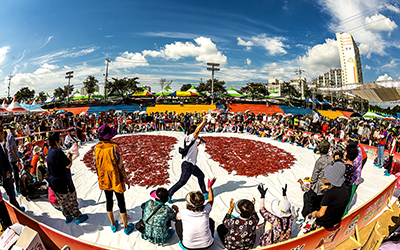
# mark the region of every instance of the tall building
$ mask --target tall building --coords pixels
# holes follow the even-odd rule
[[[344,33],[336,33],[336,36],[339,49],[341,63],[342,73],[342,81],[343,85],[359,83],[363,83],[363,78],[361,60],[359,51],[358,47],[353,38],[350,34]]]
[[[330,71],[325,73],[324,74],[323,76],[319,76],[316,78],[312,80],[312,84],[320,86],[325,86],[323,87],[329,86],[333,86],[337,87],[342,86],[342,70],[340,69],[330,69]]]

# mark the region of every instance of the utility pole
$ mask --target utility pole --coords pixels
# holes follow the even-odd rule
[[[299,75],[299,80],[301,91],[301,100],[303,100],[304,92],[304,87],[302,82],[301,75],[301,74],[306,71],[300,69],[300,65],[298,70],[297,68],[294,72]]]
[[[104,103],[106,100],[106,96],[107,92],[106,91],[106,87],[108,80],[107,81],[108,75],[108,66],[110,62],[109,57],[109,55],[106,60],[106,73],[104,74],[105,78],[104,89]]]
[[[8,101],[10,98],[10,90],[11,80],[13,76],[12,76],[10,72],[10,75],[8,77]]]
[[[68,71],[70,72],[66,72],[66,74],[65,78],[68,79],[67,98],[67,105],[69,105],[70,88],[70,79],[74,77],[73,76],[72,73],[73,75],[74,71]]]
[[[221,65],[217,63],[207,63],[208,66],[212,66],[213,67],[209,67],[206,69],[212,71],[212,88],[211,92],[212,98],[212,102],[211,104],[215,103],[214,102],[214,71],[219,71],[220,69],[221,68],[216,68],[214,67],[218,67]]]

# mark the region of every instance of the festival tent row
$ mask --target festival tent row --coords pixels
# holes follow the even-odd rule
[[[11,112],[16,115],[29,114],[29,111],[22,107],[17,100],[15,96],[12,102],[6,109],[9,112]]]

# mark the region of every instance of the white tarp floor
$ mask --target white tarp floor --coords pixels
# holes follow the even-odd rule
[[[34,201],[28,201],[20,195],[17,197],[19,204],[26,207],[26,214],[39,221],[65,233],[86,241],[105,246],[122,249],[180,249],[176,233],[164,247],[155,245],[141,238],[140,233],[135,231],[129,236],[124,235],[122,222],[114,195],[114,211],[115,217],[119,222],[120,228],[118,232],[112,233],[109,219],[106,213],[105,195],[99,191],[96,174],[87,168],[81,160],[87,151],[97,143],[89,142],[80,149],[80,157],[75,160],[72,165],[73,179],[80,204],[81,212],[89,215],[89,219],[80,225],[71,224],[65,224],[65,219],[60,211],[54,209],[44,196]],[[217,180],[214,189],[215,198],[211,216],[216,221],[216,227],[220,224],[229,208],[230,199],[256,198],[256,208],[259,212],[260,203],[259,193],[256,187],[260,183],[264,183],[268,189],[265,201],[266,208],[270,208],[271,201],[276,198],[282,198],[282,188],[287,182],[288,188],[287,198],[298,208],[302,208],[303,198],[303,193],[297,180],[304,177],[311,176],[314,164],[319,155],[314,154],[312,150],[306,149],[266,138],[261,138],[245,134],[220,134],[202,133],[201,136],[225,136],[264,141],[281,148],[293,154],[297,160],[292,167],[266,177],[262,176],[255,178],[228,174],[226,170],[220,167],[218,163],[213,161],[205,151],[205,146],[200,146],[197,165],[203,170],[207,179],[215,176]],[[395,178],[391,176],[384,176],[384,170],[373,166],[373,162],[369,159],[362,172],[363,183],[358,187],[355,205],[350,209],[353,210],[367,202],[388,185]],[[140,205],[150,199],[149,192],[154,189],[147,189],[143,187],[133,186],[125,192],[127,212],[130,217],[130,222],[135,223],[141,218],[141,210]],[[173,158],[170,162],[169,179],[172,183],[165,187],[170,188],[179,178],[181,171],[181,156],[177,149],[183,145],[184,134],[176,132],[151,132],[150,135],[166,135],[175,137],[179,140],[171,154]],[[191,177],[187,184],[173,196],[175,203],[180,209],[185,207],[184,197],[190,191],[200,190],[196,177]],[[215,241],[211,249],[222,249],[223,245],[215,231]],[[8,198],[2,189],[3,197]]]

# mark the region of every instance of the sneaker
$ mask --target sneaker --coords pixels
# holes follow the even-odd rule
[[[206,202],[209,198],[209,193],[207,192],[208,193],[203,193],[205,201],[206,199]]]
[[[114,234],[117,230],[118,228],[118,222],[116,219],[115,224],[116,225],[111,225],[111,229]]]
[[[27,211],[25,210],[27,209],[23,206],[20,206],[20,210],[23,212]]]
[[[387,169],[386,171],[385,169],[384,176],[390,176],[391,175],[388,171],[387,173]]]
[[[170,198],[172,197],[168,197],[168,201],[166,201],[170,204],[173,204],[175,202]]]
[[[83,222],[87,220],[89,218],[88,215],[84,214],[78,219],[75,219],[75,224],[78,225]]]
[[[66,217],[65,223],[67,224],[71,222],[72,222],[73,218],[72,216],[68,216],[70,217]]]
[[[128,224],[128,228],[124,228],[124,232],[126,235],[130,235],[134,230],[135,229],[134,224],[130,223]]]
[[[18,195],[20,195],[20,192],[17,190],[15,190],[15,194]]]
[[[183,245],[181,242],[182,241],[179,241],[179,245],[182,250],[187,250]]]

